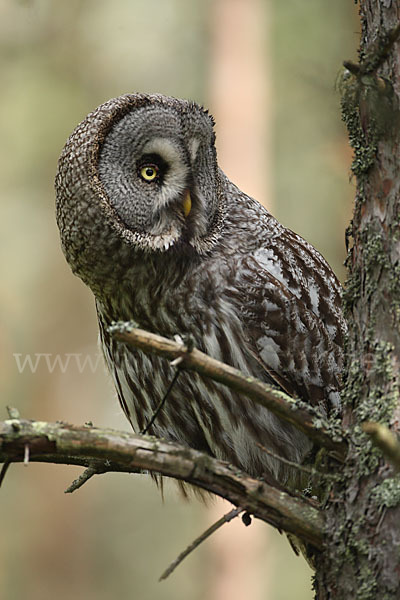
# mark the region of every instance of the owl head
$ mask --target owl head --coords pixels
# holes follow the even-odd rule
[[[200,253],[207,252],[215,243],[221,229],[223,217],[223,205],[216,155],[212,116],[196,103],[159,95],[129,94],[108,101],[97,108],[75,129],[66,144],[60,158],[56,179],[57,217],[64,251],[74,271],[82,276],[85,267],[93,269],[104,247],[109,246],[110,254],[119,245],[135,250],[165,253],[172,249],[189,247]]]

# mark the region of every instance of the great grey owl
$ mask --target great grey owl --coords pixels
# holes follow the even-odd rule
[[[147,426],[175,371],[166,360],[114,341],[107,328],[115,320],[133,320],[142,328],[168,337],[189,333],[198,349],[328,412],[330,407],[338,409],[344,326],[338,280],[322,256],[302,238],[280,224],[264,207],[238,189],[217,166],[213,117],[196,103],[160,95],[128,94],[106,102],[89,114],[70,136],[61,155],[56,179],[57,217],[63,250],[72,269],[91,289],[95,295],[102,346],[123,410],[136,432]],[[291,479],[291,469],[261,449],[259,443],[281,457],[301,463],[312,447],[304,434],[246,398],[192,372],[182,372],[168,400],[151,428],[152,433],[229,461],[256,477],[272,478],[284,485]]]

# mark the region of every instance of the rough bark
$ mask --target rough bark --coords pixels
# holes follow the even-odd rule
[[[316,595],[319,600],[350,598],[363,600],[400,598],[400,477],[378,449],[373,446],[362,426],[365,421],[372,421],[388,426],[397,434],[399,429],[400,276],[400,146],[398,100],[400,89],[400,44],[393,39],[399,34],[400,0],[365,0],[360,2],[361,31],[360,66],[346,65],[350,70],[343,83],[343,115],[354,151],[353,173],[358,178],[353,221],[348,233],[354,239],[348,258],[349,277],[344,298],[349,327],[345,380],[343,426],[349,433],[350,447],[341,482],[332,488],[326,508],[327,525],[324,551],[317,556]]]
[[[297,535],[317,549],[321,549],[324,522],[323,515],[311,500],[296,497],[268,485],[264,481],[256,480],[225,462],[216,460],[200,452],[147,435],[136,435],[128,433],[85,426],[78,427],[63,423],[49,423],[15,418],[0,423],[0,462],[7,466],[9,462],[34,461],[81,465],[89,468],[92,474],[113,471],[136,473],[146,471],[156,472],[189,483],[227,499],[243,510],[278,528]],[[0,482],[5,471],[4,467],[0,475]]]

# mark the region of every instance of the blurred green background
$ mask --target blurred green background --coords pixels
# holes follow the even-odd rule
[[[62,256],[55,223],[53,182],[58,156],[68,135],[88,112],[107,99],[131,91],[157,92],[198,100],[215,113],[220,165],[247,193],[257,193],[283,223],[313,242],[343,279],[344,229],[350,217],[354,186],[349,181],[349,152],[334,85],[342,60],[355,59],[359,28],[353,0],[149,0],[0,0],[0,55],[1,77],[0,112],[0,244],[1,284],[0,307],[0,418],[6,418],[6,405],[16,406],[24,417],[85,423],[128,429],[101,363],[80,370],[72,358],[64,373],[58,364],[51,373],[43,357],[35,369],[19,369],[15,355],[61,355],[98,356],[96,318],[91,293],[72,275]],[[155,486],[145,477],[112,474],[96,477],[74,494],[65,496],[62,492],[80,472],[78,468],[32,464],[11,466],[0,494],[0,598],[7,600],[39,600],[79,598],[102,600],[114,598],[218,600],[222,598],[256,600],[312,599],[310,571],[302,559],[294,556],[285,538],[261,522],[246,529],[239,522],[227,526],[186,560],[168,582],[156,583],[161,572],[194,537],[230,508],[218,502],[210,507],[182,500],[171,483],[163,504]]]

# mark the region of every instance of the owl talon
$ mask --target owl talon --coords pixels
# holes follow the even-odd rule
[[[187,353],[189,353],[194,349],[195,345],[195,340],[193,336],[189,333],[188,334],[184,334],[183,339],[187,349]]]
[[[184,359],[184,355],[189,353],[195,348],[194,337],[190,334],[182,334],[184,335],[174,334],[174,340],[178,343],[185,347],[183,354],[170,362],[171,367],[176,367],[180,365]]]
[[[139,327],[139,324],[132,320],[129,321],[112,321],[110,326],[107,329],[108,333],[112,336],[116,334],[130,333],[134,329]]]
[[[184,357],[180,356],[170,362],[170,366],[175,367],[179,366],[182,362]]]
[[[189,333],[188,333],[180,335],[181,334],[175,334],[174,336],[174,340],[178,343],[183,344],[186,348],[186,352],[190,352],[194,349],[195,345],[195,341],[193,336]]]

